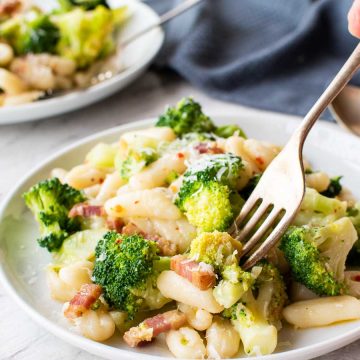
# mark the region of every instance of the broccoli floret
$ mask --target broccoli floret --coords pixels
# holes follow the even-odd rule
[[[200,104],[196,102],[191,98],[184,98],[174,107],[169,107],[164,114],[160,116],[155,126],[162,127],[169,127],[173,129],[177,136],[182,136],[187,133],[195,132],[200,133],[209,133],[215,131],[216,127],[213,123],[211,119],[202,112],[202,109]]]
[[[234,135],[235,133],[239,135],[238,136],[242,137],[246,139],[247,137],[244,131],[237,125],[226,125],[224,126],[218,127],[214,132],[217,136],[225,138],[228,138]]]
[[[126,158],[122,159],[118,157],[115,158],[115,168],[119,171],[121,179],[128,180],[132,176],[141,171],[142,169],[158,159],[158,153],[153,148],[147,147],[149,148],[143,148],[136,150],[131,149],[128,153]]]
[[[22,55],[28,53],[54,53],[60,38],[60,33],[58,28],[50,19],[48,15],[44,15],[38,9],[33,9],[24,14],[18,15],[6,21],[0,25],[0,37],[3,37],[14,49],[17,55]]]
[[[269,323],[279,328],[281,327],[281,323],[282,311],[288,300],[285,282],[280,272],[276,266],[264,260],[256,265],[261,268],[261,271],[255,282],[255,289],[254,291],[258,293],[257,298],[257,302],[265,305],[260,308],[263,310],[263,315]]]
[[[206,263],[212,265],[216,270],[222,271],[224,266],[238,263],[238,256],[242,248],[241,243],[232,238],[228,233],[224,232],[215,231],[213,232],[208,232],[200,233],[191,243],[189,256],[197,261]]]
[[[216,230],[223,231],[228,228],[243,204],[243,200],[236,191],[243,167],[241,158],[229,153],[218,155],[206,155],[202,157],[188,168],[184,175],[184,179],[174,203],[185,213],[190,223],[197,227],[202,231],[211,231]]]
[[[103,6],[97,6],[95,9],[87,11],[79,6],[68,12],[57,14],[52,17],[53,20],[58,27],[60,32],[60,39],[56,47],[56,54],[70,59],[76,62],[78,68],[86,68],[98,59],[108,55],[115,50],[115,46],[113,38],[113,33],[116,27],[120,25],[124,20],[126,15],[126,7],[114,9],[109,9]]]
[[[160,292],[156,287],[156,280],[161,271],[170,269],[170,262],[168,258],[160,258],[158,255],[158,247],[154,241],[146,240],[141,235],[135,235],[129,236],[110,231],[104,235],[97,245],[95,251],[96,259],[94,267],[93,276],[94,282],[102,286],[104,293],[104,297],[111,307],[124,311],[128,314],[129,319],[132,319],[139,310],[148,309],[159,309],[170,300],[163,297]]]
[[[68,214],[69,210],[77,203],[83,202],[85,198],[82,193],[66,184],[61,184],[58,178],[53,178],[41,182],[29,189],[29,191],[23,194],[24,199],[27,206],[31,210],[40,226],[40,230],[41,238],[37,239],[40,246],[45,247],[51,252],[56,251],[60,248],[64,240],[71,234],[80,229],[80,223],[78,219],[69,219]]]
[[[203,184],[205,185],[196,184],[196,186],[186,183],[181,186],[179,196],[175,203],[186,215],[188,221],[202,231],[213,231],[215,230],[224,231],[228,229],[232,222],[235,214],[230,201],[230,192],[227,186],[218,183],[214,181]]]
[[[236,189],[241,177],[241,173],[244,168],[244,165],[241,158],[231,153],[225,153],[227,154],[204,155],[197,161],[190,165],[184,176],[184,182],[193,182],[197,181],[203,183],[211,181],[217,181],[223,185],[227,185],[231,190]]]
[[[333,198],[335,197],[341,192],[342,188],[340,181],[342,178],[342,176],[338,176],[331,179],[330,178],[330,183],[327,189],[321,193],[323,195],[327,197]]]
[[[213,294],[218,303],[224,306],[224,308],[229,308],[239,301],[242,296],[253,286],[258,274],[260,267],[254,267],[252,272],[243,271],[238,264],[234,263],[233,264],[224,266],[221,273],[217,276],[222,278],[217,285],[213,288]]]
[[[346,216],[347,203],[334,198],[330,198],[320,194],[314,189],[306,188],[305,196],[301,205],[300,210],[294,220],[294,224],[298,226],[303,225],[320,226],[332,223],[336,220]]]
[[[101,5],[105,7],[109,8],[108,4],[107,4],[106,0],[58,0],[58,2],[62,10],[67,11],[71,10],[72,8],[77,6],[81,7],[86,10],[92,10],[96,8],[97,6]]]
[[[294,279],[319,295],[326,295],[331,296],[341,294],[345,292],[344,277],[345,264],[346,258],[350,250],[357,239],[357,235],[353,225],[349,218],[343,218],[327,226],[312,228],[306,226],[300,227],[291,227],[283,237],[280,244],[280,248],[283,252],[290,266]]]
[[[282,310],[287,300],[284,282],[278,270],[272,265],[264,261],[255,268],[261,268],[260,273],[258,270],[254,271],[257,277],[255,284],[253,289],[249,288],[241,297],[239,302],[223,312],[223,316],[230,318],[233,325],[238,332],[244,345],[244,349],[247,355],[265,355],[273,352],[277,344],[277,329],[276,325],[280,325],[281,316]]]

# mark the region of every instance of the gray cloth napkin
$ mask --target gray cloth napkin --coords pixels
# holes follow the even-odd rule
[[[258,108],[299,115],[304,115],[322,92],[359,41],[349,34],[347,28],[347,13],[353,0],[205,0],[199,5],[166,25],[166,42],[156,61],[157,66],[171,68],[195,86],[216,98]],[[178,4],[181,0],[147,0],[146,2],[159,13],[163,13]],[[357,74],[351,83],[360,85],[360,74]],[[326,112],[323,117],[330,119],[330,113]]]

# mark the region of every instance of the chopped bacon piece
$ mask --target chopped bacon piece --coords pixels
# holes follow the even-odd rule
[[[65,309],[64,314],[68,319],[74,319],[82,316],[85,311],[89,310],[92,305],[97,301],[100,296],[102,292],[101,286],[94,284],[84,284],[77,293],[71,300],[68,307]]]
[[[186,316],[182,313],[177,310],[173,310],[152,317],[145,320],[136,327],[131,328],[129,331],[125,332],[123,337],[125,341],[130,347],[134,347],[138,346],[141,342],[148,342],[161,333],[167,332],[171,330],[176,330],[185,325],[186,321]]]
[[[215,145],[207,143],[199,143],[194,147],[199,153],[200,154],[221,154],[225,152],[220,148],[219,148]]]
[[[177,252],[177,245],[168,240],[158,235],[154,234],[149,234],[145,233],[134,224],[132,223],[128,223],[127,225],[123,227],[122,232],[123,234],[130,235],[140,235],[144,237],[145,239],[155,241],[157,244],[159,248],[161,255],[168,256],[172,256],[176,254]]]
[[[80,204],[75,204],[71,209],[68,215],[71,218],[78,216],[84,217],[99,216],[103,216],[105,215],[105,211],[103,206],[101,205],[91,205],[84,203],[78,203]]]
[[[170,263],[171,270],[175,271],[177,274],[185,278],[201,290],[206,290],[211,288],[215,286],[216,280],[216,276],[211,266],[207,264],[197,262],[197,261],[189,259],[182,255],[178,255],[171,258],[171,265]]]
[[[119,233],[121,233],[124,226],[124,223],[122,219],[118,218],[108,217],[106,220],[106,222],[108,229],[113,230]]]
[[[144,233],[134,224],[130,222],[122,228],[122,234],[127,235],[141,235],[145,237],[145,233]]]
[[[0,3],[0,17],[5,16],[11,16],[15,13],[21,8],[22,4],[20,0],[5,0]]]

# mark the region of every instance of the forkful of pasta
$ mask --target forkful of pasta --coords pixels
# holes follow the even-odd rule
[[[244,243],[241,255],[251,254],[242,267],[246,269],[250,268],[266,255],[276,244],[293,220],[300,206],[305,193],[305,177],[302,156],[303,146],[306,138],[314,124],[326,108],[350,80],[360,65],[360,44],[358,44],[354,51],[329,85],[310,110],[283,149],[266,170],[249,198],[242,208],[240,213],[229,230],[230,235]]]

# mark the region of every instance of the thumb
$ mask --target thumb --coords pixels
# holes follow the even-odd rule
[[[351,34],[359,38],[360,38],[360,0],[355,0],[348,14],[348,27]]]

